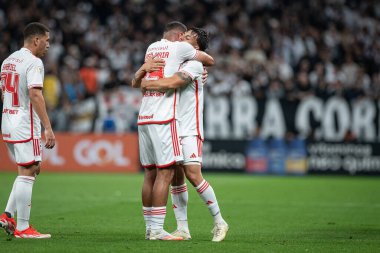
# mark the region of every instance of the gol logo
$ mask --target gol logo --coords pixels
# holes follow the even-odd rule
[[[82,140],[77,143],[74,147],[73,151],[75,160],[81,165],[85,166],[96,165],[103,165],[112,163],[118,166],[127,166],[130,164],[130,160],[124,156],[123,151],[124,144],[120,141],[116,141],[113,143],[109,141],[105,140],[98,140],[94,141],[88,140]]]

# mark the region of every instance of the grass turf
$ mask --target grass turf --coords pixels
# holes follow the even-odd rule
[[[211,243],[212,220],[208,211],[193,188],[189,187],[190,202],[188,212],[192,240],[181,242],[144,241],[144,225],[141,208],[140,193],[143,175],[105,174],[57,174],[43,173],[37,180],[33,190],[33,205],[31,221],[39,231],[52,233],[52,239],[39,240],[7,239],[6,233],[0,234],[0,252],[92,252],[144,252],[148,251],[161,252],[234,252],[380,252],[380,178],[358,177],[320,177],[316,176],[300,177],[279,177],[226,174],[205,174],[206,179],[211,183],[217,195],[224,217],[230,225],[230,231],[225,241],[220,243]],[[15,175],[15,173],[0,173],[0,208],[4,209]],[[169,232],[175,229],[174,214],[169,207],[165,227]]]

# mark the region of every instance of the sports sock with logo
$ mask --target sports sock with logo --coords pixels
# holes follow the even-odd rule
[[[31,207],[32,192],[33,186],[35,179],[34,177],[26,176],[18,176],[16,179],[16,184],[15,195],[17,210],[17,230],[21,231],[26,229],[29,227],[29,223]]]
[[[151,214],[151,230],[162,230],[163,228],[166,215],[166,206],[161,206],[163,207],[152,207]]]
[[[224,221],[222,217],[218,203],[213,189],[206,180],[203,180],[196,188],[196,189],[200,196],[207,206],[210,212],[214,219],[214,223],[219,223]]]
[[[188,230],[187,210],[188,196],[187,186],[186,183],[185,184],[178,186],[172,186],[171,189],[171,196],[173,207],[174,212],[177,222],[177,229],[181,229]]]
[[[143,213],[146,226],[146,231],[150,229],[151,223],[151,213],[152,207],[144,207],[143,205]]]

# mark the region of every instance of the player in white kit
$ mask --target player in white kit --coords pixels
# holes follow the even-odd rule
[[[44,67],[40,58],[44,56],[49,47],[50,32],[46,26],[40,23],[29,23],[24,30],[24,44],[22,48],[9,56],[1,65],[1,85],[3,104],[1,128],[3,140],[6,144],[18,167],[18,176],[15,180],[5,211],[0,218],[0,226],[9,234],[17,238],[50,238],[51,234],[41,234],[29,225],[29,221],[31,208],[32,188],[36,177],[40,171],[40,165],[42,156],[41,135],[41,121],[44,127],[46,143],[45,147],[49,149],[53,148],[55,144],[55,137],[46,110],[45,102],[42,94],[42,90],[44,77]],[[14,218],[17,213],[17,226]]]
[[[173,206],[177,222],[177,230],[171,234],[187,240],[191,239],[187,219],[187,208],[188,196],[187,187],[185,183],[184,174],[191,183],[196,189],[200,196],[207,206],[214,219],[214,227],[212,231],[214,235],[212,241],[217,242],[224,240],[229,228],[227,224],[222,217],[218,203],[213,189],[207,181],[203,177],[201,172],[202,154],[202,144],[204,139],[203,130],[203,103],[204,103],[202,78],[203,68],[203,64],[197,61],[191,60],[182,64],[179,70],[173,76],[153,81],[143,80],[142,87],[148,90],[155,91],[164,91],[168,89],[176,89],[180,88],[180,92],[178,112],[178,117],[180,129],[180,137],[183,150],[184,162],[184,168],[177,169],[173,179],[171,193]],[[192,45],[197,49],[204,51],[207,47],[208,43],[208,35],[204,30],[197,28],[192,28],[184,34],[183,39]]]
[[[178,124],[176,120],[178,101],[178,91],[174,89],[162,92],[152,91],[143,91],[143,97],[138,118],[138,122],[140,161],[145,169],[142,196],[144,218],[146,222],[146,238],[152,240],[181,240],[182,238],[173,236],[165,231],[163,227],[166,214],[166,206],[169,186],[174,174],[174,165],[183,160],[182,155],[182,149],[179,141]],[[141,81],[144,76],[148,80],[157,80],[161,78],[173,75],[184,61],[192,59],[197,59],[209,65],[213,65],[213,58],[203,52],[199,52],[186,42],[179,42],[180,36],[188,29],[181,23],[176,21],[167,24],[164,32],[163,39],[150,45],[147,50],[145,58],[148,63],[148,58],[162,58],[165,62],[165,67],[158,67],[156,71],[147,72],[148,69],[145,64],[136,72],[134,80],[132,82],[132,87],[140,87]]]

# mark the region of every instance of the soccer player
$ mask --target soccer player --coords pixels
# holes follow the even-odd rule
[[[214,227],[212,231],[214,235],[212,241],[217,242],[224,240],[229,228],[222,216],[220,210],[214,191],[210,184],[204,179],[201,172],[203,133],[203,88],[202,79],[203,67],[200,62],[191,60],[182,64],[179,70],[173,76],[153,81],[142,80],[142,87],[148,90],[163,91],[170,89],[180,89],[179,107],[178,112],[180,131],[180,137],[183,149],[184,163],[184,170],[181,168],[177,170],[172,183],[171,193],[173,206],[177,222],[177,230],[171,234],[187,240],[191,239],[187,219],[187,210],[188,194],[183,172],[194,187],[195,187],[200,196],[207,206],[214,220]],[[192,28],[184,34],[183,38],[197,49],[204,51],[208,45],[208,35],[204,30],[197,28]]]
[[[139,150],[141,163],[144,168],[144,181],[142,189],[142,197],[144,218],[146,223],[146,239],[155,240],[182,240],[182,238],[171,235],[163,229],[163,226],[166,214],[166,208],[169,186],[174,174],[174,165],[178,162],[182,161],[182,149],[180,145],[178,134],[178,123],[176,120],[176,110],[178,102],[178,91],[174,89],[161,92],[153,91],[143,91],[143,98],[138,117]],[[155,71],[147,72],[148,69],[145,63],[136,73],[132,84],[133,87],[140,87],[141,81],[144,76],[149,80],[157,80],[164,77],[173,75],[184,61],[194,59],[201,61],[208,65],[212,65],[214,62],[212,57],[203,52],[199,52],[186,42],[179,42],[180,38],[187,29],[182,23],[175,21],[167,24],[163,35],[163,39],[152,44],[148,48],[145,56],[146,62],[150,58],[162,58],[165,62],[165,67],[160,67]]]
[[[55,137],[47,113],[42,91],[44,76],[44,67],[40,58],[45,55],[49,47],[50,32],[46,26],[40,23],[29,23],[24,30],[24,44],[22,48],[9,56],[1,65],[1,86],[3,103],[2,120],[2,137],[14,159],[18,167],[18,176],[15,180],[4,212],[0,218],[0,226],[9,234],[17,238],[32,238],[37,239],[46,238],[50,238],[51,234],[42,234],[35,230],[29,223],[31,207],[32,190],[36,177],[40,173],[41,153],[42,149],[41,142],[41,121],[45,130],[46,148],[50,149],[55,146]],[[17,212],[17,226],[14,218]]]

